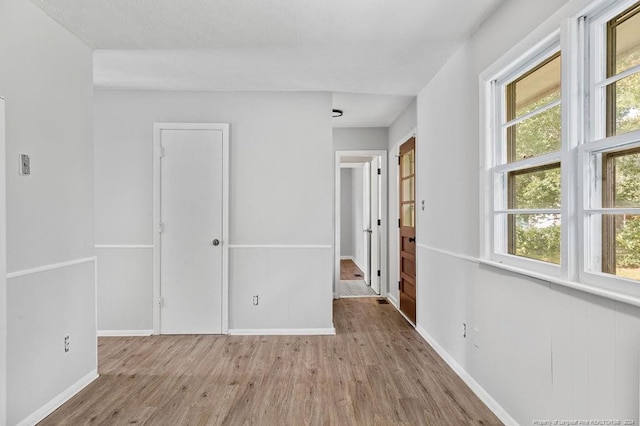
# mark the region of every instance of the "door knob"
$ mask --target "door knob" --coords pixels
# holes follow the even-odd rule
[[[372,233],[372,230],[370,229],[367,229],[363,230],[363,232]]]
[[[215,246],[217,246],[221,243],[220,242],[218,239],[214,239],[212,243],[214,247]]]
[[[414,244],[416,240],[415,237],[410,237],[409,240],[409,242],[414,242]]]

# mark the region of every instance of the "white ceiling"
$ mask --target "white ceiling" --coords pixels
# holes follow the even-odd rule
[[[94,54],[94,80],[96,87],[156,89],[210,90],[321,91],[385,95],[415,95],[440,68],[459,46],[503,0],[196,0],[32,0],[53,18],[96,50]],[[354,95],[343,95],[361,116],[355,121],[384,127],[396,117],[388,115],[396,110],[400,98],[390,97],[387,115],[382,114],[381,97],[365,98],[358,104]],[[344,106],[346,123],[347,114],[356,113],[354,109]]]

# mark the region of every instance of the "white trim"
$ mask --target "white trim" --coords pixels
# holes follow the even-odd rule
[[[229,261],[229,189],[229,124],[225,123],[153,123],[153,222],[152,226],[153,238],[153,296],[152,305],[154,334],[160,334],[160,307],[158,301],[160,297],[160,234],[157,229],[160,223],[160,173],[162,148],[161,147],[161,136],[162,130],[218,130],[222,132],[222,233],[221,240],[222,252],[221,327],[222,334],[227,334],[229,329]]]
[[[375,294],[371,295],[343,295],[339,296],[340,299],[355,298],[379,298],[382,296]]]
[[[96,370],[92,370],[91,372],[66,389],[39,409],[17,424],[20,426],[27,426],[34,425],[41,421],[91,383],[99,377]]]
[[[620,73],[608,78],[603,81],[597,82],[594,84],[596,89],[602,88],[623,79],[632,75],[640,72],[640,65],[637,65],[624,71]]]
[[[440,249],[430,246],[424,244],[416,243],[417,247],[425,249],[431,251],[446,255],[478,264],[481,263],[479,259],[474,257],[462,254],[455,253],[447,250]]]
[[[365,268],[354,258],[355,259],[352,259],[354,263],[361,271],[365,272]],[[363,279],[366,283],[366,280],[363,276]]]
[[[123,337],[130,336],[141,337],[145,337],[150,336],[154,334],[153,328],[148,330],[97,330],[97,337]]]
[[[267,249],[330,249],[334,247],[331,245],[277,245],[241,244],[234,244],[227,246],[231,249],[254,249],[258,248]]]
[[[508,413],[473,377],[441,346],[428,333],[423,327],[417,325],[416,330],[418,333],[465,383],[480,400],[506,425],[511,426],[518,426],[518,424]]]
[[[355,260],[353,256],[340,256],[340,260],[350,260],[354,261]]]
[[[340,225],[341,221],[340,212],[340,181],[341,157],[346,156],[375,156],[380,157],[381,180],[380,197],[381,208],[380,243],[380,268],[381,272],[380,287],[380,296],[384,297],[388,290],[388,231],[389,227],[388,210],[388,175],[389,167],[387,150],[340,150],[335,152],[334,175],[334,204],[335,208],[334,213],[334,269],[333,290],[335,299],[337,294],[337,286],[340,280]],[[361,266],[354,258],[354,263],[366,274],[366,269]]]
[[[98,357],[98,338],[97,334],[98,326],[98,269],[98,260],[95,256],[94,267],[94,330],[96,334],[95,337],[95,345],[96,349],[95,354],[94,364],[97,368],[99,360]]]
[[[155,245],[151,244],[140,244],[136,245],[130,244],[95,244],[94,247],[96,249],[153,249]]]
[[[393,295],[389,294],[387,294],[387,299],[398,311],[399,309],[399,305],[398,301]]]
[[[547,111],[553,108],[561,105],[562,99],[557,100],[538,108],[535,110],[502,124],[501,126],[503,130],[514,125],[522,122],[532,117]]]
[[[299,335],[335,335],[336,333],[335,328],[321,328],[299,329],[230,329],[228,334],[238,336],[243,336],[264,335],[262,336],[271,335],[290,335],[294,336]]]
[[[94,256],[60,263],[47,265],[26,270],[18,271],[6,274],[6,278],[10,279],[24,276],[34,274],[67,267],[81,264],[91,262],[95,262],[97,258]]]

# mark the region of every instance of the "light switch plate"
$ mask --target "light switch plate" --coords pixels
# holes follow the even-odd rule
[[[22,175],[30,175],[30,156],[26,154],[20,154],[20,159],[19,174]]]

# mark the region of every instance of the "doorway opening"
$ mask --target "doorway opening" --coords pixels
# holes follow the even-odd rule
[[[387,248],[386,235],[387,226],[386,213],[386,176],[386,151],[337,151],[336,156],[336,215],[334,297],[386,297],[387,292],[386,267]]]

